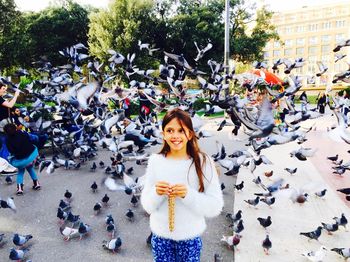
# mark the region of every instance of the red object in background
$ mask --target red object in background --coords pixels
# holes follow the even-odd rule
[[[273,85],[281,85],[282,87],[282,82],[283,82],[278,76],[264,69],[252,69],[250,72],[259,76],[263,78],[268,84]]]

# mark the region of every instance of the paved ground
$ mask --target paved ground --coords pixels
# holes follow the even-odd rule
[[[145,241],[150,232],[148,224],[148,219],[141,207],[131,208],[135,211],[136,217],[135,222],[131,223],[126,219],[125,214],[130,205],[130,197],[123,192],[110,192],[101,186],[96,194],[91,193],[90,186],[94,181],[100,182],[104,175],[101,169],[93,173],[89,171],[89,165],[85,165],[78,171],[68,171],[58,168],[51,176],[44,173],[40,174],[40,180],[43,187],[39,192],[32,191],[28,175],[25,176],[25,191],[24,196],[15,196],[15,184],[9,186],[5,184],[4,178],[0,176],[0,195],[3,199],[8,196],[13,196],[18,209],[17,213],[2,209],[0,211],[0,233],[5,233],[7,242],[0,249],[0,261],[9,261],[9,250],[12,246],[12,235],[16,232],[23,234],[33,234],[31,249],[26,258],[36,262],[47,261],[107,261],[116,260],[129,262],[134,261],[152,261],[151,253]],[[224,261],[233,261],[233,252],[220,242],[222,235],[228,235],[232,232],[228,226],[228,222],[225,218],[226,212],[233,212],[233,186],[236,178],[222,175],[221,179],[227,187],[224,191],[225,203],[223,214],[214,219],[208,220],[208,229],[203,236],[204,246],[202,256],[202,261],[213,261],[214,253],[220,253]],[[73,193],[72,210],[74,214],[80,214],[82,221],[92,226],[92,234],[81,241],[74,239],[68,242],[64,242],[57,223],[56,215],[58,204],[67,188]],[[104,224],[104,219],[107,214],[112,214],[116,222],[118,235],[122,238],[123,244],[119,253],[115,255],[104,250],[101,245],[103,240],[108,239]],[[223,131],[216,135],[214,119],[207,126],[215,133],[215,137],[202,139],[200,143],[203,150],[210,154],[215,153],[215,139],[226,141],[229,152],[241,144],[228,140],[227,134],[232,128],[226,127]],[[93,205],[100,201],[105,192],[111,197],[110,206],[102,210],[101,214],[94,216],[93,211]],[[100,150],[95,162],[102,160],[108,163],[110,153],[104,150]],[[143,175],[145,166],[135,166],[134,178]],[[127,169],[133,163],[126,163]]]
[[[242,169],[237,178],[237,183],[245,180],[245,187],[242,192],[235,195],[235,213],[239,209],[243,210],[244,229],[241,241],[235,253],[235,261],[241,262],[254,261],[289,261],[308,261],[301,254],[307,251],[317,251],[322,244],[329,249],[336,247],[350,247],[350,239],[349,232],[341,228],[332,235],[328,235],[323,229],[319,242],[313,240],[309,242],[306,237],[299,235],[300,232],[314,231],[322,222],[329,223],[334,223],[333,217],[338,216],[344,213],[349,220],[350,216],[349,202],[345,200],[344,195],[337,193],[335,189],[350,186],[350,177],[348,172],[341,176],[332,174],[331,162],[325,158],[337,154],[346,162],[350,160],[350,156],[347,152],[349,146],[343,142],[337,142],[329,138],[327,130],[335,121],[335,117],[328,115],[322,118],[308,121],[302,125],[309,126],[315,125],[316,129],[307,135],[308,141],[302,146],[317,149],[314,156],[303,162],[289,156],[289,152],[301,147],[295,142],[273,147],[261,152],[273,162],[273,165],[261,165],[252,174],[246,169]],[[254,198],[253,193],[263,191],[253,183],[252,179],[259,175],[262,179],[264,184],[269,184],[281,177],[293,188],[303,189],[310,194],[309,201],[303,204],[294,203],[283,193],[276,195],[276,203],[271,209],[263,203],[259,203],[256,209],[249,207],[243,200]],[[273,244],[269,255],[265,255],[261,243],[268,233]],[[257,216],[267,218],[269,214],[272,219],[272,224],[266,232],[257,220]],[[344,261],[340,256],[333,252],[327,251],[324,261]],[[317,198],[313,193],[324,188],[328,190],[324,199]],[[285,171],[285,167],[298,168],[297,173],[292,176]],[[274,175],[270,178],[264,177],[264,172],[274,170]]]

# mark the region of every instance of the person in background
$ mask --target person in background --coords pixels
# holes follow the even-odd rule
[[[326,95],[323,93],[322,92],[317,101],[317,107],[319,111],[319,113],[324,114],[325,112],[325,107],[327,102],[326,99]]]
[[[150,226],[152,233],[151,243],[153,256],[155,262],[165,261],[192,262],[200,261],[200,257],[202,246],[201,236],[206,228],[205,218],[215,217],[220,214],[224,203],[217,170],[212,159],[206,154],[200,151],[190,115],[177,108],[167,112],[162,122],[163,146],[160,152],[150,156],[145,176],[145,182],[141,197],[141,202],[146,212],[150,214]]]
[[[146,123],[151,112],[151,103],[148,99],[143,93],[141,89],[138,93],[139,95],[139,114],[140,122],[142,123]]]
[[[125,117],[130,118],[131,114],[130,106],[131,102],[129,98],[123,94],[123,90],[121,88],[117,88],[116,91],[116,93],[120,99],[120,109],[123,109]]]
[[[22,129],[23,127],[23,121],[24,121],[23,117],[24,117],[20,109],[20,108],[14,106],[11,111],[11,115],[12,123],[14,123],[17,127],[18,129]]]
[[[10,123],[4,126],[4,131],[6,135],[6,145],[8,149],[12,156],[9,163],[18,169],[17,178],[17,195],[23,195],[23,186],[24,188],[23,179],[25,170],[28,171],[33,181],[33,189],[38,190],[41,188],[35,171],[33,165],[33,163],[38,155],[38,149],[34,146],[29,137],[28,134],[18,130],[15,124]]]
[[[123,123],[124,128],[125,132],[125,136],[124,140],[128,141],[129,140],[133,141],[135,145],[139,147],[138,152],[137,150],[138,153],[143,152],[145,145],[152,141],[141,134],[139,130],[136,129],[137,126],[136,125],[134,122],[127,118],[124,118]]]
[[[4,83],[0,81],[0,122],[5,123],[2,121],[11,117],[10,110],[12,108],[13,108],[16,102],[20,92],[19,90],[16,91],[12,99],[10,100],[9,101],[4,99],[3,97],[7,92],[7,87]],[[0,126],[4,127],[4,123],[2,126],[0,123]]]
[[[6,145],[6,137],[4,133],[3,132],[3,127],[7,124],[11,122],[11,116],[10,111],[13,107],[15,104],[19,95],[20,91],[18,89],[15,93],[12,99],[11,100],[7,100],[2,97],[7,93],[7,87],[0,79],[0,157],[4,158],[4,159],[8,160],[9,153],[7,148]]]
[[[299,98],[301,105],[301,110],[302,112],[306,112],[307,110],[308,98],[306,92],[307,91],[303,91]]]

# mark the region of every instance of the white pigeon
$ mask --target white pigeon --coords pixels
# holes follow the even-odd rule
[[[325,256],[325,250],[327,250],[325,246],[321,246],[317,251],[306,252],[301,255],[305,257],[310,261],[317,262],[322,262]]]

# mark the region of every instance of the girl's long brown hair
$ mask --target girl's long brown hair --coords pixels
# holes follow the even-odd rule
[[[206,155],[199,149],[198,142],[197,138],[194,131],[192,121],[188,113],[176,107],[174,110],[168,111],[164,117],[162,124],[162,131],[164,132],[165,128],[168,123],[174,119],[178,120],[182,128],[185,126],[189,131],[191,139],[190,138],[187,144],[187,154],[192,157],[193,161],[192,164],[194,163],[199,182],[199,192],[204,192],[204,184],[203,180],[204,176],[202,169],[202,165],[200,155],[202,155],[203,165],[205,165]],[[159,153],[166,156],[170,152],[170,148],[166,141],[163,141],[163,147]]]

